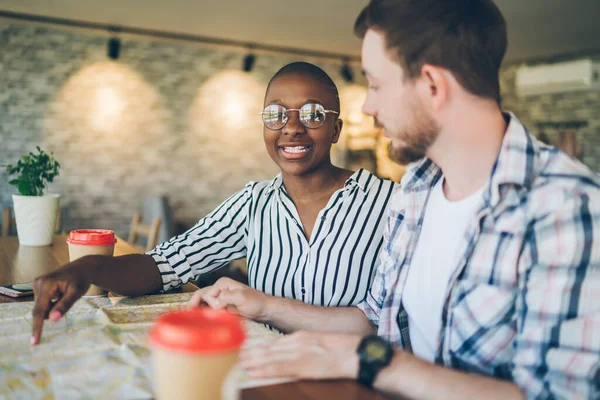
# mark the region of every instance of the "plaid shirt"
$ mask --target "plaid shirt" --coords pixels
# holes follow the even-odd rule
[[[513,381],[531,398],[600,398],[600,242],[600,177],[555,148],[539,143],[511,113],[510,120],[501,148],[477,212],[471,219],[453,263],[455,268],[447,287],[435,363],[456,369]],[[403,289],[419,235],[430,190],[443,174],[431,160],[426,159],[410,167],[392,198],[379,269],[368,295],[358,306],[378,328],[377,334],[411,352],[407,314],[402,304]],[[430,251],[435,251],[436,243],[430,243]]]

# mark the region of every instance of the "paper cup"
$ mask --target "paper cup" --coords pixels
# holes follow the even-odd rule
[[[150,343],[152,350],[153,383],[156,399],[161,400],[172,399],[185,400],[190,399],[221,400],[224,383],[238,360],[239,350],[245,339],[245,334],[240,318],[224,310],[215,310],[202,307],[197,309],[176,311],[163,315],[151,330]]]
[[[113,256],[116,239],[113,231],[109,230],[86,229],[76,230],[71,232],[67,240],[70,262],[87,255],[100,255]],[[84,296],[98,296],[107,295],[104,290],[92,284]]]

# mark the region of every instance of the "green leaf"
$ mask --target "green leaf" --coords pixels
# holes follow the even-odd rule
[[[33,196],[41,196],[46,188],[48,182],[53,182],[54,178],[59,175],[60,164],[54,158],[53,153],[47,154],[38,146],[36,146],[37,154],[30,152],[22,157],[16,164],[6,166],[6,170],[9,176],[16,175],[16,178],[9,181],[9,184],[16,186],[22,195]]]
[[[18,189],[20,194],[25,196],[29,195],[29,186],[26,182],[22,181],[19,181],[18,185]]]

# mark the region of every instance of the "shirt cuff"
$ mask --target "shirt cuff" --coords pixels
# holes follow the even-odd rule
[[[357,304],[357,308],[361,310],[374,326],[379,326],[379,315],[381,310],[375,301],[368,292],[365,300]]]
[[[166,257],[160,252],[155,249],[145,253],[153,258],[158,268],[162,281],[162,288],[161,293],[164,293],[182,286],[183,282],[169,263]]]

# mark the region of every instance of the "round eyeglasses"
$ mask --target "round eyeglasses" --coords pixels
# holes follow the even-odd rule
[[[268,105],[261,113],[263,122],[268,129],[275,130],[280,130],[286,125],[289,120],[289,111],[298,111],[300,123],[307,128],[314,129],[321,127],[324,123],[328,113],[339,114],[339,112],[331,110],[326,110],[323,105],[316,103],[308,103],[297,109],[289,109],[281,105],[275,104]]]

